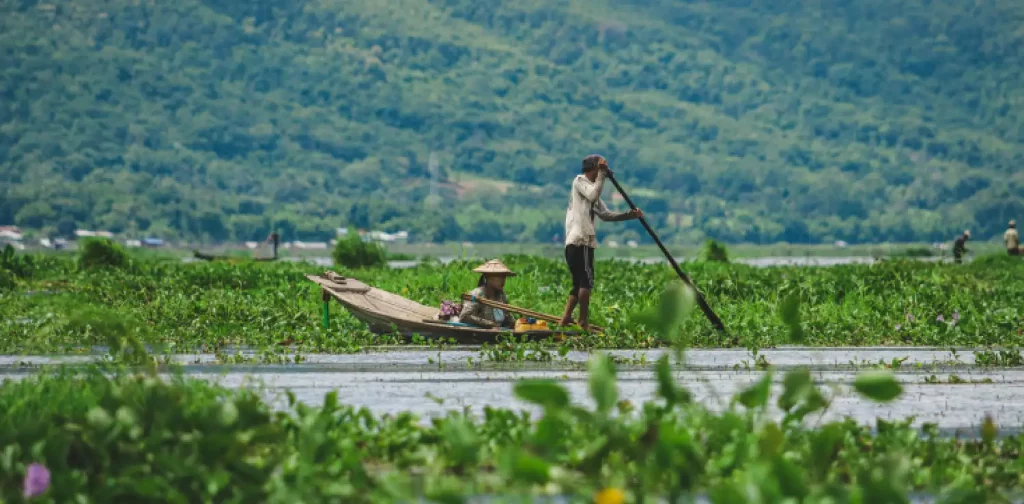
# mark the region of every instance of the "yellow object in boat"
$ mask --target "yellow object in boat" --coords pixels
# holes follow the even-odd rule
[[[539,321],[535,319],[522,317],[516,321],[514,329],[515,332],[535,331],[545,331],[549,330],[548,326],[546,321]]]

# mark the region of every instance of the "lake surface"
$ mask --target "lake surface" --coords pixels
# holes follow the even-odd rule
[[[877,262],[876,258],[860,256],[852,256],[850,257],[766,257],[739,259],[733,260],[734,263],[745,264],[758,267],[801,266],[812,266],[823,267],[853,264],[873,264]],[[308,257],[285,257],[281,260],[297,262],[304,261],[327,267],[333,266],[333,260],[329,257],[310,256]],[[668,263],[664,257],[652,257],[648,258],[620,258],[616,260],[642,263],[643,264],[655,264]],[[405,269],[415,267],[421,261],[413,260],[396,260],[388,262],[389,266],[396,269]],[[928,257],[926,258],[914,258],[913,260],[928,262],[952,261],[950,258]],[[437,258],[443,264],[447,264],[459,258],[452,256]],[[694,257],[674,257],[676,261],[680,263],[697,258]],[[190,262],[193,258],[187,258]],[[965,259],[966,263],[970,259]]]
[[[367,408],[380,415],[410,411],[427,418],[466,408],[479,413],[486,406],[540,411],[512,396],[513,383],[524,378],[556,379],[568,389],[575,404],[591,406],[585,364],[591,354],[573,351],[557,362],[517,364],[481,363],[479,349],[463,348],[444,351],[417,349],[386,350],[378,349],[347,355],[306,354],[301,364],[223,365],[211,354],[177,355],[173,358],[191,378],[209,380],[231,388],[249,387],[258,390],[276,407],[285,407],[285,392],[290,390],[302,403],[321,405],[327,392],[336,391],[341,402]],[[894,421],[916,416],[915,424],[936,423],[945,434],[975,437],[986,414],[992,415],[1002,434],[1017,433],[1024,424],[1024,368],[983,368],[975,365],[974,352],[965,349],[954,354],[948,349],[896,348],[793,348],[763,350],[760,354],[777,369],[773,391],[775,399],[781,390],[781,373],[798,366],[809,366],[815,379],[834,399],[831,409],[822,416],[807,419],[811,423],[849,418],[873,427],[877,418]],[[731,397],[763,376],[754,366],[755,358],[744,350],[689,350],[684,364],[675,366],[675,380],[690,389],[696,399],[715,411],[727,408]],[[651,366],[664,352],[619,350],[607,352],[619,359],[619,397],[637,405],[655,397],[656,387]],[[904,386],[904,394],[892,403],[878,404],[861,398],[851,389],[857,366],[863,366],[902,359],[895,373]],[[98,356],[4,356],[0,358],[0,379],[19,379],[39,370],[31,365],[88,363]],[[949,383],[953,374],[966,383]],[[772,408],[771,415],[781,418],[781,412]]]

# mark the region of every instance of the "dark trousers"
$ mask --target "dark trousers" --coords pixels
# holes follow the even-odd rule
[[[565,258],[572,277],[572,289],[570,293],[571,296],[578,297],[579,289],[593,289],[594,285],[594,249],[590,247],[582,245],[567,245],[565,251]]]

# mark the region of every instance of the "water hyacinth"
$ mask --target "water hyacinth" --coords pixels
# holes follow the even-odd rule
[[[37,463],[33,463],[27,469],[25,478],[23,484],[23,494],[26,499],[32,498],[44,494],[48,488],[50,483],[50,472],[44,465]]]
[[[936,318],[936,322],[945,322],[945,319],[943,315],[941,314],[939,314]]]

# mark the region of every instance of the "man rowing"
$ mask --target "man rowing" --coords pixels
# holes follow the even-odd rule
[[[589,304],[592,290],[594,286],[594,252],[597,247],[595,216],[605,221],[623,221],[641,218],[643,214],[639,209],[618,213],[610,211],[601,198],[604,183],[610,171],[607,161],[600,155],[589,155],[582,161],[582,173],[573,180],[565,224],[565,258],[572,277],[572,287],[561,322],[565,326],[572,325],[572,316],[578,304],[580,309],[579,324],[584,330],[589,330]]]

